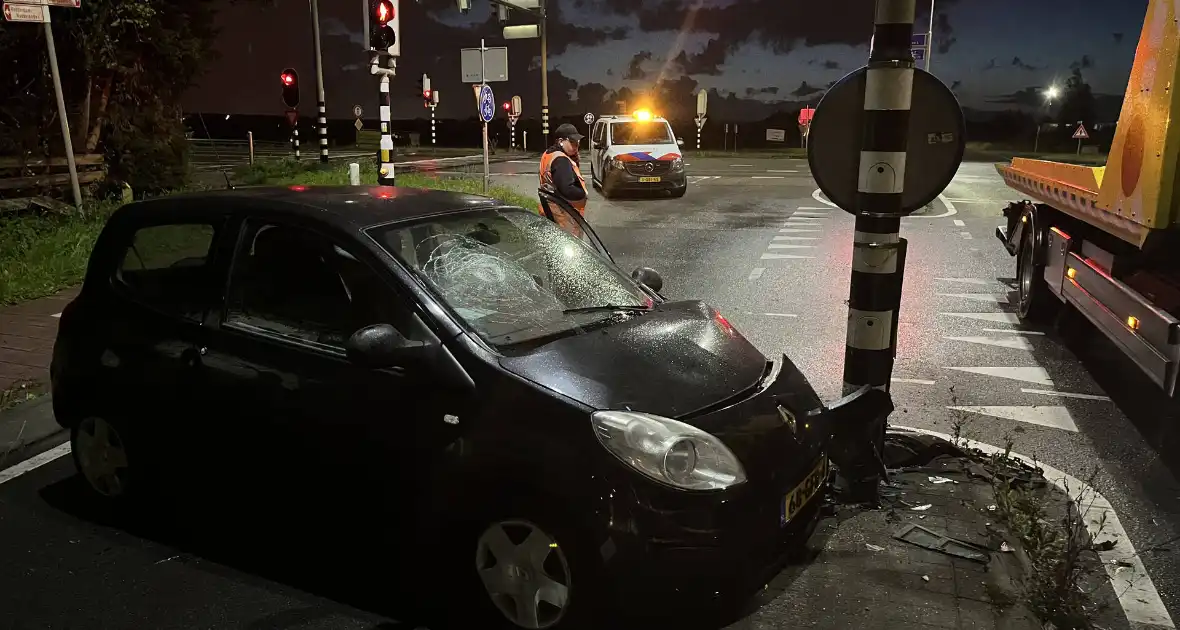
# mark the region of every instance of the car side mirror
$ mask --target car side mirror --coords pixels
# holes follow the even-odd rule
[[[678,146],[684,146],[685,143],[683,139],[678,137],[676,141]]]
[[[372,369],[393,367],[403,360],[415,350],[423,346],[422,342],[413,342],[408,340],[390,324],[375,324],[356,330],[345,344],[346,356],[353,364]]]
[[[634,281],[647,287],[658,294],[661,291],[663,284],[662,278],[658,272],[648,267],[639,267],[632,272],[631,276]]]

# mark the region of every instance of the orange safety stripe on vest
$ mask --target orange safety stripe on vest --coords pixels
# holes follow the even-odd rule
[[[543,154],[540,164],[540,185],[543,187],[547,185],[553,186],[552,170],[551,169],[555,159],[561,157],[570,161],[574,171],[584,190],[586,190],[586,184],[577,162],[571,158],[562,151],[554,151]],[[570,204],[584,217],[588,199],[584,198],[581,200],[565,200]],[[539,213],[544,214],[543,209],[539,207]]]

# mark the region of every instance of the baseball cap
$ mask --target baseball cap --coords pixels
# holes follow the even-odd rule
[[[557,127],[554,133],[554,138],[557,139],[566,138],[576,142],[580,141],[585,136],[579,133],[577,128],[573,125],[569,123],[564,123]]]

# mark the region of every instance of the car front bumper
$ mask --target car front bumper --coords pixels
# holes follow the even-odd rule
[[[643,176],[632,174],[626,171],[612,168],[608,171],[603,182],[604,186],[613,191],[673,191],[685,189],[687,185],[687,176],[684,170],[664,173],[659,175]],[[660,181],[654,182],[641,181],[641,177],[658,177]]]

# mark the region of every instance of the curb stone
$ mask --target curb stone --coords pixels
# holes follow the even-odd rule
[[[54,417],[51,395],[47,394],[34,400],[22,403],[10,409],[0,412],[0,469],[9,467],[65,442],[68,438],[68,431],[58,425]]]

